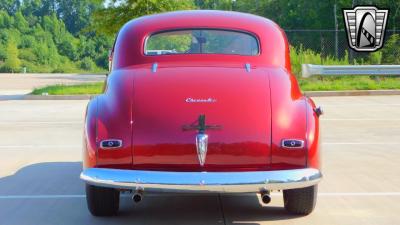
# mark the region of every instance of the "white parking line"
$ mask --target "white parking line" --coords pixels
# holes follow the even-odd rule
[[[349,196],[353,197],[358,196],[400,196],[400,192],[350,192],[344,193],[339,192],[337,193],[334,192],[330,193],[319,193],[318,196],[338,196],[338,197]]]
[[[3,195],[5,196],[0,196],[0,199],[54,199],[71,198],[84,198],[87,196],[83,195]]]
[[[324,142],[321,144],[326,145],[400,145],[400,142]]]
[[[81,145],[5,145],[1,146],[0,144],[0,149],[24,149],[29,148],[27,149],[40,148],[79,148],[83,146]]]
[[[375,118],[322,118],[319,120],[324,121],[400,121],[400,118],[387,119]]]
[[[83,124],[83,121],[0,121],[0,125],[7,125],[11,124],[12,125],[21,125],[40,124],[38,125],[43,124]]]
[[[368,104],[358,103],[353,103],[351,104],[321,104],[322,107],[336,107],[345,106],[343,107],[355,106],[359,107],[360,106],[400,106],[400,104],[396,103],[372,103]]]
[[[318,193],[318,197],[375,197],[379,196],[388,197],[393,197],[400,196],[400,192],[321,192],[323,193]],[[82,194],[83,195],[0,195],[0,200],[12,200],[25,199],[23,200],[32,199],[69,199],[84,198],[87,196]],[[281,193],[273,193],[270,195],[275,196],[280,196],[283,194]],[[123,197],[130,198],[130,195],[124,195],[120,196]],[[153,195],[160,196],[165,195],[163,194],[155,194]],[[149,194],[150,196],[153,194]]]

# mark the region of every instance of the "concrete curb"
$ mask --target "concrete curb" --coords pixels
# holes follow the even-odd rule
[[[25,95],[22,100],[88,100],[96,96],[97,95]]]
[[[312,91],[304,92],[305,95],[311,97],[324,97],[343,96],[370,96],[389,95],[400,95],[400,90],[355,90],[353,91]]]
[[[88,100],[96,96],[97,95],[31,95],[27,94],[29,95],[0,95],[0,101],[13,100]]]
[[[391,95],[400,95],[400,90],[356,90],[354,91],[310,91],[304,92],[304,95],[311,97],[324,97],[345,96],[368,96]],[[97,95],[31,95],[27,95],[0,95],[0,100],[89,100]]]

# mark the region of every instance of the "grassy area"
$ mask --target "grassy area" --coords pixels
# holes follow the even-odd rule
[[[48,86],[41,88],[35,88],[31,94],[36,95],[47,95],[45,94],[52,95],[73,95],[94,94],[99,94],[102,92],[103,88],[103,82],[100,82],[96,83],[85,84],[71,85],[54,85]]]
[[[320,91],[359,90],[371,90],[394,89],[400,89],[400,77],[377,77],[367,76],[335,77],[317,77],[319,76],[305,79],[301,77],[298,81],[300,86],[303,91]]]
[[[317,77],[319,76],[305,79],[301,77],[298,81],[300,86],[303,91],[323,91],[346,90],[369,90],[392,89],[400,89],[400,77],[377,77],[363,76],[341,77]],[[45,94],[52,95],[70,95],[93,94],[98,94],[102,93],[103,87],[103,81],[98,83],[87,84],[71,85],[54,85],[36,89],[30,94],[39,95]]]

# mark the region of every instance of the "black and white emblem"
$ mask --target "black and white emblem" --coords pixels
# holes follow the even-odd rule
[[[383,43],[386,25],[388,13],[389,10],[385,9],[384,10],[378,9],[373,6],[358,6],[353,9],[344,9],[343,12],[346,28],[349,46],[353,49],[357,51],[374,51],[380,49],[383,45]]]

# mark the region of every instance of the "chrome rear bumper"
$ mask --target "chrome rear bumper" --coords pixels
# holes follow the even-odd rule
[[[235,192],[239,193],[254,192],[258,192],[262,190],[280,190],[307,187],[317,184],[322,178],[321,172],[317,169],[309,168],[288,170],[245,172],[179,172],[157,171],[129,170],[94,168],[88,168],[81,173],[80,178],[89,184],[99,186],[123,189],[133,189],[142,188],[146,191],[167,192]]]

